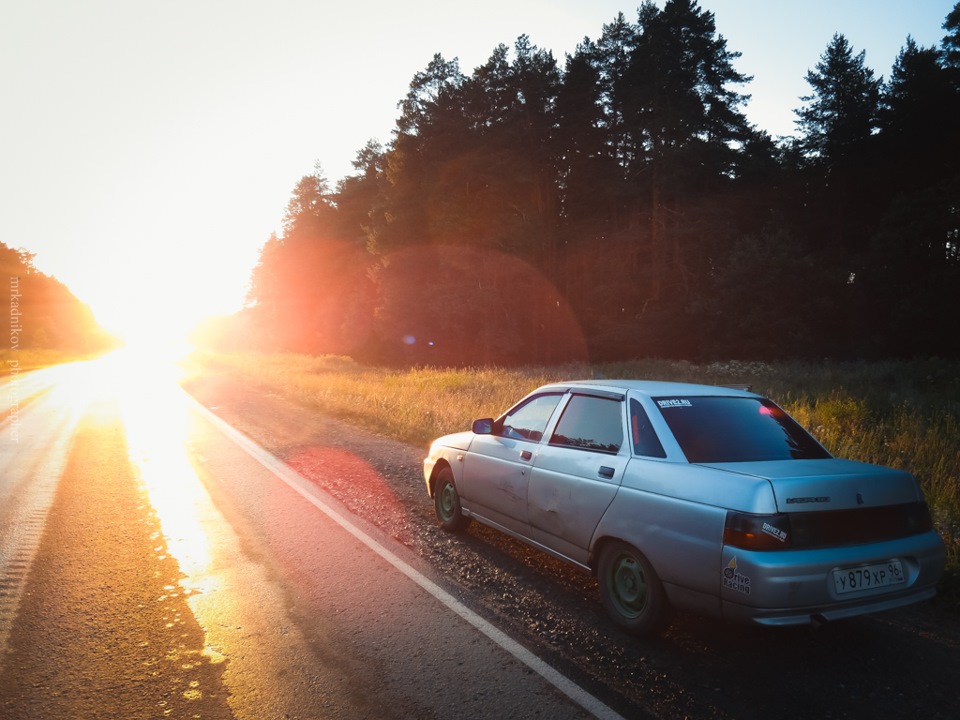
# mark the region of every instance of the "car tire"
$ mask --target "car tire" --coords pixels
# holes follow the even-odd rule
[[[602,548],[598,561],[598,577],[601,602],[606,612],[621,628],[634,635],[653,635],[663,630],[668,622],[670,608],[661,581],[652,566],[643,554],[630,545],[621,541],[610,541]]]
[[[471,519],[463,514],[459,497],[452,470],[448,467],[444,467],[439,471],[435,483],[434,491],[435,511],[441,527],[448,532],[456,532],[464,530],[470,523]]]

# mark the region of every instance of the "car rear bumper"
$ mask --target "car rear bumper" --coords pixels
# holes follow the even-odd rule
[[[721,584],[721,598],[724,617],[737,621],[748,621],[766,625],[794,625],[821,622],[892,609],[933,598],[943,571],[945,556],[943,543],[937,532],[929,532],[888,542],[839,548],[761,552],[724,548]],[[834,580],[834,572],[845,574],[867,566],[883,566],[897,560],[904,576],[903,582],[887,586],[865,588],[856,592],[840,593]]]
[[[743,622],[769,626],[786,626],[820,624],[857,616],[887,611],[935,598],[936,588],[927,588],[913,592],[853,603],[845,603],[832,606],[768,610],[753,608],[725,601],[722,605],[722,611],[724,618],[734,622]]]

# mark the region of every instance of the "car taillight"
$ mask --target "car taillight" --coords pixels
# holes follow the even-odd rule
[[[921,534],[929,531],[933,529],[933,522],[926,502],[921,502],[911,506],[908,506],[905,512],[904,527],[906,534]]]
[[[788,549],[792,543],[789,516],[785,514],[760,515],[728,511],[724,531],[724,545],[749,550],[766,551]]]

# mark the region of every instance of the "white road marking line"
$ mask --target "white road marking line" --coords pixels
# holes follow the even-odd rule
[[[357,539],[448,608],[520,662],[528,667],[593,716],[602,720],[624,720],[623,717],[473,611],[356,526],[346,517],[321,499],[316,489],[308,480],[223,420],[183,391],[187,399],[199,412],[228,438],[308,501]]]

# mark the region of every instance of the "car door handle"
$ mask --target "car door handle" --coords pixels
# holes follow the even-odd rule
[[[611,467],[605,466],[601,466],[599,470],[599,476],[608,479],[612,479],[615,473],[615,469]]]
[[[532,457],[532,452],[527,450],[523,450],[522,452],[521,450],[520,456],[522,460],[530,460]]]

